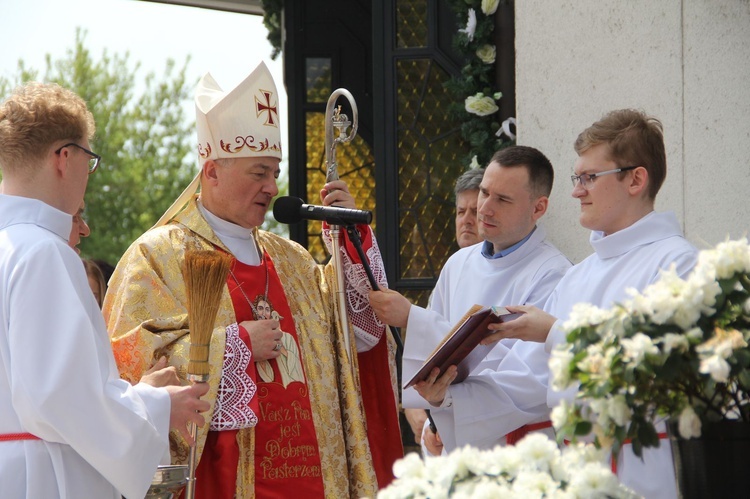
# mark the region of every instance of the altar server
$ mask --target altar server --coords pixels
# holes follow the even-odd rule
[[[91,151],[90,140],[95,131],[93,118],[82,98],[58,85],[30,83],[18,88],[0,107],[0,166],[4,178],[0,198],[0,485],[2,498],[131,498],[144,497],[159,464],[169,464],[168,435],[170,424],[188,438],[187,423],[203,424],[204,418],[196,411],[207,411],[208,403],[198,399],[206,390],[205,386],[155,388],[144,383],[132,385],[119,378],[101,312],[89,286],[83,264],[68,241],[77,211],[82,205],[89,175],[96,170],[101,157]]]

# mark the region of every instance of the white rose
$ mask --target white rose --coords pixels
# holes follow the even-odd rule
[[[683,409],[678,420],[678,426],[679,432],[682,437],[687,439],[701,436],[701,422],[697,415],[694,411],[692,407],[688,406]]]
[[[746,237],[736,241],[728,241],[718,244],[715,250],[714,262],[718,278],[728,278],[732,276],[737,272],[745,272],[750,271],[750,249]]]
[[[567,388],[571,385],[569,366],[574,356],[572,351],[568,346],[561,346],[554,349],[551,353],[550,359],[548,363],[550,372],[551,385],[553,389],[561,391]]]
[[[481,9],[484,14],[489,16],[495,14],[499,4],[499,0],[482,0],[481,5]]]
[[[524,464],[518,450],[513,446],[497,446],[485,453],[485,458],[487,462],[486,473],[492,475],[498,475],[503,472],[509,477],[515,476],[520,468]]]
[[[488,116],[498,111],[499,109],[492,98],[479,93],[475,95],[467,97],[465,101],[465,107],[466,111],[480,116]]]
[[[576,365],[580,370],[591,375],[600,375],[605,368],[604,363],[605,359],[603,350],[601,344],[591,344],[586,349],[586,356]]]
[[[480,167],[478,160],[476,155],[474,155],[471,160],[470,166],[469,164],[470,169],[476,169]]]
[[[680,352],[685,352],[689,347],[689,343],[688,338],[684,335],[672,333],[668,333],[660,340],[663,345],[663,351],[668,354],[672,352],[672,350],[676,350]]]
[[[704,333],[700,328],[696,327],[695,327],[686,332],[685,335],[688,339],[694,342],[697,341],[702,341],[703,339]]]
[[[526,436],[515,445],[517,449],[525,468],[547,471],[550,469],[551,464],[559,455],[559,449],[556,443],[549,439],[547,435],[536,432],[532,432]]]
[[[570,412],[569,402],[563,398],[560,403],[553,408],[550,415],[550,419],[555,430],[559,431],[562,427],[566,425],[568,421],[568,416]]]
[[[615,395],[610,401],[608,409],[609,417],[619,426],[625,426],[631,420],[631,411],[626,402],[624,395]]]
[[[558,485],[549,474],[537,471],[530,470],[521,472],[512,483],[512,491],[516,493],[516,497],[543,497],[547,496],[554,491],[558,489]]]
[[[575,492],[577,497],[616,497],[615,492],[621,489],[617,477],[608,469],[600,463],[586,463],[579,471],[571,475],[570,489]]]
[[[499,497],[506,497],[509,492],[509,488],[507,482],[501,478],[481,477],[469,487],[461,491],[458,486],[452,497],[457,499],[464,496],[468,499],[493,499]]]
[[[717,382],[726,383],[730,372],[730,367],[726,360],[719,355],[712,355],[700,361],[699,373],[708,374]]]
[[[576,328],[596,325],[602,323],[614,315],[614,311],[610,310],[601,309],[591,304],[582,302],[574,305],[567,319],[563,324],[563,328],[567,333]]]
[[[635,364],[639,364],[644,360],[647,355],[656,355],[659,353],[659,349],[653,343],[650,337],[642,333],[637,333],[631,338],[624,338],[621,342],[624,349],[624,360],[629,361]]]
[[[598,398],[590,400],[589,404],[590,410],[597,416],[595,427],[594,425],[595,430],[597,426],[601,429],[609,427],[610,422],[611,420],[609,412],[609,403],[607,399]]]
[[[423,462],[419,455],[413,452],[408,454],[403,458],[396,461],[393,466],[394,477],[419,477],[423,476],[424,467]]]
[[[476,55],[483,63],[487,64],[491,64],[495,62],[496,56],[496,47],[492,45],[486,44],[476,50]]]

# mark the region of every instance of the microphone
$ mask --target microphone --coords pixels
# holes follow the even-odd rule
[[[372,212],[367,210],[363,210],[344,208],[332,206],[321,206],[306,204],[299,198],[291,196],[284,196],[276,199],[273,208],[273,215],[276,221],[286,224],[298,223],[302,220],[319,220],[324,221],[331,225],[335,225],[344,226],[356,224],[370,224],[372,220]]]

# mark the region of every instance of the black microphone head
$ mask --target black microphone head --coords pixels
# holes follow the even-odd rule
[[[300,209],[303,204],[303,200],[297,197],[291,196],[283,196],[276,199],[273,208],[273,215],[276,221],[280,223],[289,224],[297,223],[301,221]]]

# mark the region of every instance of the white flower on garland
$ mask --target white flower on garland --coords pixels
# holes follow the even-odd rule
[[[476,50],[476,55],[483,63],[488,64],[493,64],[496,59],[496,47],[493,45],[485,44]]]
[[[488,116],[498,111],[499,109],[492,97],[483,95],[485,94],[480,92],[473,96],[470,96],[465,99],[465,107],[466,111],[480,116]]]
[[[495,14],[496,11],[499,5],[499,0],[481,0],[481,9],[484,14],[489,16]]]
[[[510,140],[515,140],[516,136],[511,129],[511,125],[515,127],[516,125],[516,121],[514,117],[510,117],[503,121],[500,127],[495,134],[497,137],[501,137],[504,133]]]
[[[471,170],[480,168],[480,163],[479,165],[478,159],[476,155],[474,155],[471,160],[469,167]]]
[[[468,14],[467,24],[465,29],[461,29],[458,31],[466,34],[469,41],[473,41],[473,40],[477,25],[477,21],[476,14],[474,9],[469,9]]]
[[[513,446],[498,446],[491,450],[479,450],[467,446],[456,450],[446,456],[427,458],[423,461],[414,452],[394,464],[394,474],[396,478],[389,486],[379,491],[378,499],[400,498],[463,499],[493,499],[498,497],[521,498],[543,497],[566,498],[589,497],[631,498],[637,496],[621,484],[605,463],[604,454],[590,445],[572,444],[561,451],[555,443],[541,433],[532,433]]]

